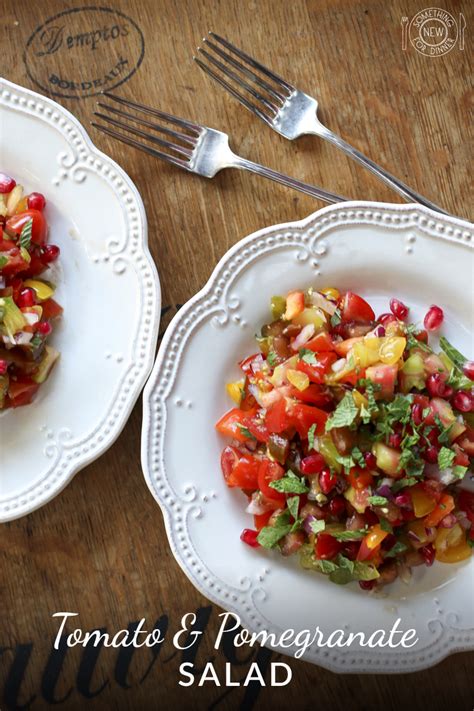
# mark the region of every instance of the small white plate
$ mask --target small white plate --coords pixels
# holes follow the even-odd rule
[[[112,444],[122,429],[151,369],[155,353],[160,315],[160,289],[158,276],[147,246],[147,226],[143,203],[133,183],[117,164],[94,147],[83,127],[69,112],[53,101],[4,80],[0,80],[0,140],[1,170],[13,176],[28,192],[39,191],[45,195],[47,202],[45,213],[50,227],[50,241],[60,246],[61,254],[55,279],[57,286],[56,298],[64,309],[63,319],[54,334],[53,344],[62,355],[45,384],[31,405],[0,413],[0,521],[11,520],[30,512],[53,498],[71,479],[78,470],[98,457]]]
[[[472,357],[473,275],[472,225],[456,219],[445,217],[418,206],[351,202],[323,209],[303,221],[265,228],[238,243],[220,261],[206,286],[180,310],[168,328],[151,377],[145,389],[142,443],[142,464],[148,486],[162,509],[173,554],[189,578],[202,593],[225,609],[239,613],[243,625],[253,631],[311,630],[319,626],[326,637],[336,629],[368,633],[377,629],[389,630],[399,616],[402,629],[415,628],[419,640],[412,649],[310,647],[303,658],[337,672],[402,672],[429,667],[454,651],[474,648],[473,560],[455,565],[437,563],[430,568],[416,568],[410,585],[399,582],[385,589],[384,595],[368,595],[355,584],[336,586],[320,575],[299,568],[297,559],[284,559],[276,552],[251,549],[238,539],[242,529],[253,526],[252,517],[244,512],[246,500],[240,492],[226,488],[220,469],[220,455],[225,442],[216,432],[213,424],[231,406],[223,384],[238,377],[237,361],[256,350],[253,336],[268,319],[270,297],[296,288],[334,286],[357,291],[368,298],[378,312],[387,310],[389,297],[396,296],[411,306],[411,318],[418,321],[433,302],[443,306],[447,320],[442,332],[463,351]],[[283,654],[294,654],[296,648],[276,646]]]

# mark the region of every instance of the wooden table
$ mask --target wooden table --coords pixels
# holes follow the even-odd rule
[[[186,612],[197,611],[204,633],[195,660],[201,667],[212,658],[219,611],[193,588],[170,553],[161,515],[144,482],[139,461],[141,408],[138,403],[120,438],[102,458],[82,471],[54,501],[27,517],[3,526],[0,539],[1,577],[0,683],[3,690],[2,708],[49,708],[54,703],[65,709],[136,709],[173,708],[180,703],[192,709],[276,708],[325,709],[473,708],[468,689],[470,654],[457,654],[428,671],[402,676],[338,676],[306,663],[291,661],[294,681],[286,688],[183,688],[178,685],[178,668],[184,655],[173,650],[171,640]],[[292,144],[276,135],[215,86],[193,65],[192,54],[202,35],[211,28],[232,39],[320,100],[322,118],[334,129],[422,193],[455,214],[468,217],[468,112],[473,96],[469,81],[469,52],[455,47],[442,57],[425,57],[410,46],[402,51],[400,19],[424,8],[413,0],[306,0],[116,0],[107,4],[131,18],[143,32],[145,52],[140,68],[117,90],[127,96],[229,131],[234,147],[248,157],[350,197],[395,201],[395,195],[333,148],[310,136]],[[150,246],[159,270],[163,294],[162,332],[177,308],[203,286],[218,259],[241,237],[267,224],[299,219],[322,206],[318,202],[249,174],[227,171],[211,182],[182,172],[90,130],[93,141],[122,165],[140,189],[148,213]],[[155,658],[149,650],[137,650],[132,659],[114,649],[88,650],[77,648],[52,654],[52,641],[58,625],[50,616],[57,611],[76,611],[81,629],[119,630],[145,617],[149,628],[158,620],[168,628],[167,640]],[[66,9],[83,7],[80,1],[1,0],[3,76],[37,90],[22,57],[28,38],[41,23]],[[263,670],[273,656],[263,648],[246,657],[242,650],[234,660],[233,677],[243,678],[252,660],[258,659]],[[87,126],[96,98],[68,99],[56,97]],[[84,66],[68,68],[85,76],[102,52],[84,54]],[[469,6],[448,0],[447,7],[456,17]],[[227,659],[222,651],[215,656],[221,674]],[[473,17],[466,17],[468,34]]]

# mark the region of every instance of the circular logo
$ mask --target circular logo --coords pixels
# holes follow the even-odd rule
[[[427,8],[417,13],[412,19],[409,26],[409,34],[410,42],[417,51],[424,55],[432,57],[441,56],[449,52],[455,45],[458,38],[458,26],[456,20],[450,13],[443,9],[437,8]]]
[[[128,80],[140,66],[144,55],[144,42],[143,33],[135,22],[120,11],[97,7],[83,7],[64,11],[50,18],[33,32],[27,43],[24,54],[24,60],[29,77],[36,85],[49,94],[66,98],[78,98],[95,95],[105,90],[111,90]]]

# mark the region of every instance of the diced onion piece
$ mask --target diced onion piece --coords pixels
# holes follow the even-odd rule
[[[315,328],[314,324],[307,324],[300,332],[293,342],[292,341],[291,347],[294,351],[298,351],[311,339],[315,332]]]

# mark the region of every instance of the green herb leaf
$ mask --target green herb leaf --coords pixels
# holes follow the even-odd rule
[[[2,255],[0,255],[0,269],[1,269],[8,263],[8,259],[6,256]]]
[[[455,465],[452,470],[452,475],[459,479],[463,479],[468,469],[468,467],[460,465]]]
[[[355,466],[355,463],[351,456],[346,456],[338,454],[337,453],[336,457],[336,461],[342,465],[346,474],[349,474],[350,470]]]
[[[293,496],[295,497],[288,498],[286,503],[289,511],[291,515],[295,520],[295,522],[298,518],[299,500],[299,496]]]
[[[326,432],[328,432],[332,429],[351,425],[355,420],[358,414],[358,409],[353,400],[352,394],[349,391],[340,402],[335,410],[326,422]]]
[[[281,493],[292,493],[296,494],[307,493],[309,489],[304,482],[304,478],[301,479],[294,474],[290,469],[286,476],[278,480],[270,482],[269,486],[277,491]]]
[[[467,360],[467,358],[462,354],[442,335],[439,340],[440,346],[443,351],[457,368],[462,369]]]
[[[29,345],[34,349],[35,349],[41,346],[44,340],[44,338],[40,336],[40,335],[37,331],[33,336],[33,337],[30,341]]]
[[[341,322],[341,312],[339,308],[336,308],[335,312],[334,313],[331,317],[330,322],[331,326],[334,327],[338,326]]]
[[[425,466],[425,462],[421,459],[414,459],[408,463],[405,469],[407,476],[411,478],[415,477],[419,477],[423,474]]]
[[[32,233],[33,219],[31,218],[24,225],[20,234],[19,244],[21,248],[28,250],[31,245],[31,237]]]
[[[352,531],[348,530],[340,531],[330,531],[327,533],[339,541],[351,541],[360,540],[366,536],[368,530],[362,529],[358,529]]]
[[[435,422],[441,433],[438,436],[438,440],[440,444],[449,444],[450,442],[449,434],[452,427],[453,427],[453,423],[446,427],[445,427],[440,418],[438,414],[435,414],[434,417]]]
[[[361,450],[357,447],[357,446],[353,448],[351,452],[351,456],[355,463],[361,468],[365,468],[366,464],[364,456]]]
[[[270,350],[267,356],[266,360],[269,365],[273,368],[277,365],[278,361],[278,357],[274,350]]]
[[[309,349],[301,348],[299,351],[299,358],[305,362],[311,365],[315,365],[319,362],[318,361],[314,352]]]
[[[406,487],[410,487],[419,482],[416,477],[410,476],[412,477],[405,477],[396,481],[392,486],[392,491],[395,493],[402,489]]]
[[[379,521],[380,528],[384,531],[389,533],[393,533],[393,529],[389,521],[383,518],[382,517]]]
[[[310,523],[310,527],[313,533],[317,534],[321,532],[325,529],[325,521],[323,520],[315,520]]]
[[[368,497],[368,501],[370,505],[377,506],[384,506],[388,503],[388,499],[385,497],[377,495],[372,496]]]
[[[448,448],[443,446],[438,453],[438,466],[440,470],[444,470],[448,468],[452,465],[456,455],[454,451]]]
[[[278,542],[282,538],[289,533],[292,527],[291,524],[278,524],[278,522],[273,526],[267,526],[261,529],[257,537],[257,541],[262,547],[269,548],[273,548]]]
[[[328,560],[320,559],[316,559],[315,562],[316,566],[325,574],[330,574],[338,569],[338,565]]]
[[[308,431],[308,445],[310,450],[315,448],[315,436],[316,424],[312,424]]]
[[[391,549],[386,553],[385,554],[385,558],[398,556],[398,554],[403,553],[406,549],[407,551],[407,546],[402,542],[401,541],[397,541]]]
[[[454,367],[450,372],[450,374],[447,381],[447,385],[452,387],[457,390],[470,390],[472,386],[472,381],[464,375],[461,371]]]

